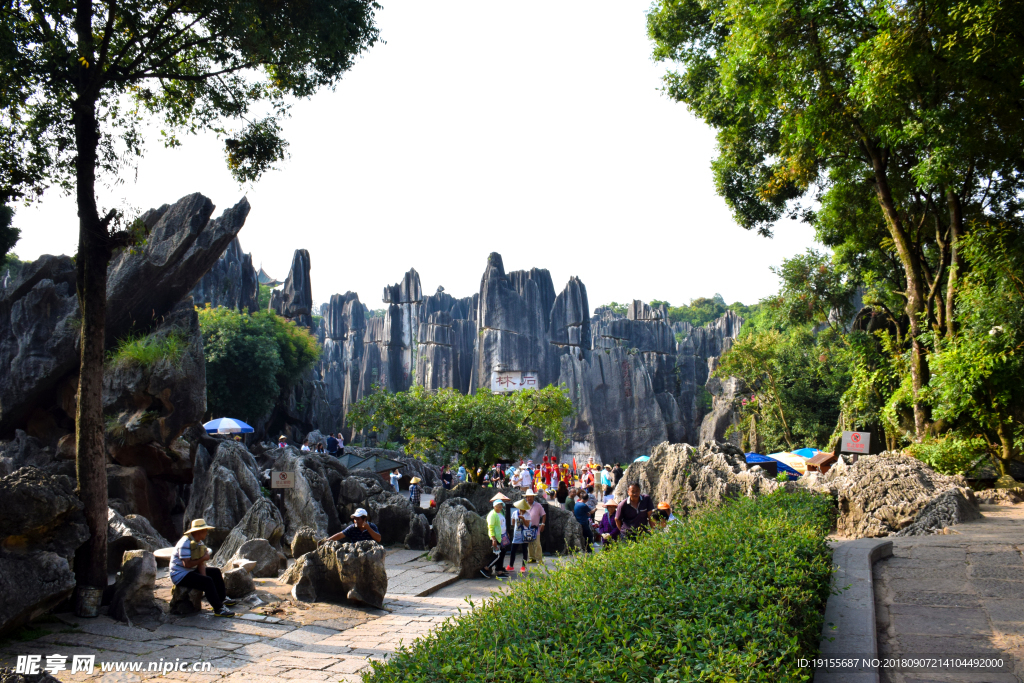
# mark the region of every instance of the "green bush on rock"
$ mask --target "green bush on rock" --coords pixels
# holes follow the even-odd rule
[[[826,542],[834,514],[833,501],[822,495],[781,490],[766,497],[739,500],[670,525],[669,529],[574,562],[535,580],[518,582],[508,594],[495,598],[456,619],[451,619],[408,649],[400,649],[386,664],[374,663],[363,679],[368,683],[459,681],[491,682],[520,681],[635,681],[673,683],[680,681],[807,681],[812,672],[797,667],[798,659],[817,652],[824,606],[830,592],[831,552]]]

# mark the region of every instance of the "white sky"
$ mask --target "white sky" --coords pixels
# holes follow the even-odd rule
[[[477,292],[488,252],[501,252],[506,269],[549,268],[558,292],[572,274],[584,280],[592,308],[609,301],[664,299],[676,304],[720,292],[728,302],[752,303],[777,289],[777,280],[768,268],[814,244],[808,226],[784,219],[770,241],[737,227],[712,183],[713,132],[660,92],[663,65],[653,63],[644,20],[649,0],[567,0],[519,2],[383,0],[378,18],[385,44],[376,46],[358,62],[337,88],[296,104],[284,126],[292,157],[252,187],[240,188],[226,171],[221,144],[213,135],[190,138],[175,151],[153,142],[136,175],[101,200],[107,207],[125,202],[143,210],[200,190],[217,204],[215,216],[247,194],[253,208],[239,239],[256,263],[283,281],[296,248],[310,249],[314,301],[352,289],[372,308],[380,307],[382,288],[415,266],[427,295],[441,285],[455,297]],[[25,260],[47,253],[74,253],[78,239],[74,201],[50,192],[39,205],[18,209],[14,223],[24,231],[15,251]]]

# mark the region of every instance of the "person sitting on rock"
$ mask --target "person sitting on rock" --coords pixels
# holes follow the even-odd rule
[[[235,600],[227,599],[225,585],[219,568],[206,566],[213,553],[203,542],[206,538],[209,530],[215,527],[206,524],[205,520],[201,518],[192,520],[190,528],[176,544],[170,560],[170,577],[173,584],[182,588],[202,590],[215,615],[219,617],[232,617],[236,614],[225,606],[237,604]]]
[[[368,521],[368,514],[366,510],[362,508],[358,508],[352,515],[352,524],[341,531],[323,540],[321,543],[333,541],[351,542],[366,541],[372,540],[380,544],[381,540],[381,536],[376,525]]]
[[[409,499],[414,509],[417,510],[421,508],[421,488],[419,485],[422,480],[418,477],[414,477],[410,480],[409,495]]]

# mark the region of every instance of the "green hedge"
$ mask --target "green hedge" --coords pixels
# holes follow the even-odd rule
[[[548,682],[553,681],[639,681],[665,683],[680,681],[807,681],[812,673],[796,666],[798,658],[817,652],[824,606],[830,591],[831,553],[825,539],[831,528],[834,508],[830,498],[809,493],[781,491],[761,498],[739,500],[673,525],[667,530],[589,557],[534,580],[518,582],[508,594],[491,600],[456,619],[450,619],[426,637],[364,674],[364,681],[424,683],[443,681]]]

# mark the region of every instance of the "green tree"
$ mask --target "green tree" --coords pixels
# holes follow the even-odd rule
[[[317,341],[307,330],[281,318],[272,311],[261,311],[251,314],[222,307],[212,308],[208,306],[198,310],[206,361],[207,409],[210,415],[235,417],[248,422],[256,422],[268,415],[283,392],[292,387],[316,362],[320,351]]]
[[[254,180],[285,156],[278,120],[288,112],[287,96],[308,97],[322,87],[332,87],[360,54],[377,40],[373,0],[310,0],[298,4],[259,0],[75,0],[7,0],[0,10],[0,166],[0,204],[20,197],[35,198],[52,185],[76,196],[79,220],[77,283],[82,318],[79,387],[76,418],[77,476],[91,538],[77,553],[75,566],[79,587],[106,587],[107,504],[102,399],[107,266],[113,252],[138,239],[137,225],[111,210],[102,215],[96,195],[96,182],[116,184],[123,162],[142,154],[142,125],[147,114],[162,120],[166,144],[178,145],[177,133],[213,130],[224,136],[227,166],[240,183]]]
[[[271,288],[267,285],[259,284],[258,289],[257,306],[259,310],[268,310],[271,296]]]
[[[10,207],[0,204],[0,269],[6,264],[9,254],[20,238],[20,230],[12,225],[14,211]]]
[[[487,467],[500,460],[518,457],[532,451],[539,437],[557,446],[564,445],[566,438],[563,421],[573,414],[572,402],[563,386],[551,386],[504,394],[494,393],[483,387],[473,394],[465,395],[454,389],[444,388],[432,392],[418,386],[404,392],[390,393],[378,388],[355,404],[348,414],[348,421],[357,431],[368,427],[379,432],[386,428],[403,439],[408,453],[441,464],[458,462],[470,468]]]
[[[816,4],[805,1],[658,0],[648,15],[649,34],[655,43],[655,57],[681,66],[666,76],[666,91],[718,131],[719,155],[712,165],[717,188],[742,226],[769,236],[776,221],[785,214],[811,221],[828,245],[881,237],[869,252],[880,266],[879,249],[893,252],[903,282],[894,291],[901,303],[900,323],[908,330],[910,386],[915,439],[923,438],[929,421],[923,391],[928,381],[928,333],[937,329],[949,337],[955,330],[954,310],[964,266],[960,243],[972,223],[996,221],[1014,214],[1022,188],[1024,143],[1024,45],[1017,28],[1024,23],[1024,7],[1019,3],[990,3],[977,0],[913,0],[901,3],[836,1]],[[800,204],[803,199],[819,202],[817,211]]]
[[[1022,460],[1020,442],[1024,434],[1024,230],[1019,226],[981,227],[964,239],[964,256],[971,269],[964,281],[958,305],[960,327],[954,335],[943,342],[932,360],[933,375],[929,386],[938,432],[949,431],[948,437],[983,441],[1002,475],[1008,475],[1007,465],[1012,460]]]

